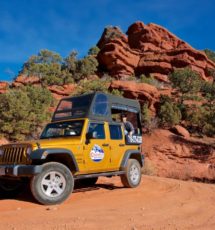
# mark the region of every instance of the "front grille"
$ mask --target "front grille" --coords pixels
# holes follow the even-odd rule
[[[16,145],[18,146],[2,146],[1,149],[3,150],[3,154],[0,158],[0,163],[3,164],[26,164],[28,163],[27,154],[27,146],[20,146]]]

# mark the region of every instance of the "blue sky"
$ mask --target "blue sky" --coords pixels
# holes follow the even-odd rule
[[[17,74],[22,65],[31,55],[36,54],[42,49],[46,48],[60,53],[63,57],[67,56],[72,50],[77,50],[80,56],[84,56],[87,52],[89,48],[96,44],[100,37],[105,26],[112,25],[119,26],[125,32],[130,24],[140,20],[146,23],[152,22],[164,26],[179,37],[189,43],[195,48],[200,49],[208,48],[215,51],[215,28],[214,24],[215,18],[214,14],[215,10],[215,5],[213,0],[144,0],[53,0],[0,0],[0,80],[12,80]]]

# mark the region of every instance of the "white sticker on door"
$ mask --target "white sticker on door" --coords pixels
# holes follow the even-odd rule
[[[92,149],[90,153],[90,157],[94,162],[98,162],[102,161],[102,160],[104,157],[104,152],[103,150],[99,145],[95,144]]]

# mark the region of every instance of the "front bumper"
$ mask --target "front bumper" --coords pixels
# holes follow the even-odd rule
[[[35,175],[41,173],[42,169],[43,168],[39,165],[0,165],[0,176],[6,176],[23,177],[27,177]]]

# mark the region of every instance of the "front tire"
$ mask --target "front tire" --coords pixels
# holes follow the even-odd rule
[[[34,197],[39,203],[47,205],[52,205],[61,203],[65,200],[66,200],[73,190],[74,186],[74,179],[72,174],[68,168],[64,165],[60,163],[54,162],[48,162],[50,163],[45,163],[43,166],[42,172],[39,174],[34,176],[31,181],[31,191]]]
[[[124,186],[128,188],[132,188],[136,187],[140,184],[141,180],[141,167],[139,162],[135,159],[129,159],[126,167],[125,170],[126,173],[123,175],[121,175],[121,181]]]

